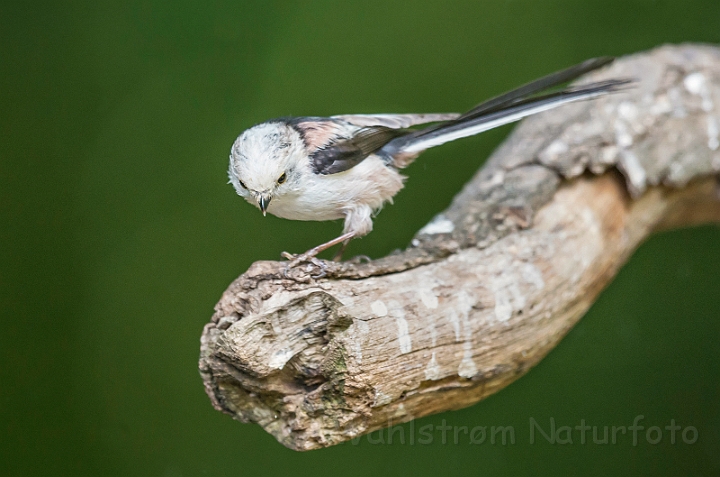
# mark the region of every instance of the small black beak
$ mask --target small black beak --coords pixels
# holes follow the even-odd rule
[[[271,200],[271,198],[269,197],[264,196],[260,196],[258,200],[258,203],[261,210],[263,214],[263,216],[266,216],[266,212],[268,207]]]

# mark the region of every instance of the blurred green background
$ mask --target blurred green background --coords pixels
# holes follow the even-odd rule
[[[239,475],[719,475],[720,467],[720,229],[710,226],[662,234],[645,243],[582,321],[545,361],[514,385],[471,408],[417,420],[414,427],[445,422],[453,426],[514,426],[516,444],[472,445],[461,435],[458,443],[372,445],[367,440],[303,454],[285,449],[257,426],[238,423],[212,409],[197,371],[199,335],[224,287],[257,259],[277,259],[281,250],[302,251],[337,234],[342,224],[292,222],[262,215],[235,195],[225,176],[230,145],[243,129],[270,117],[369,112],[427,112],[463,110],[489,96],[592,56],[628,54],[669,42],[720,42],[719,1],[546,1],[524,0],[388,2],[82,1],[63,2],[4,2],[0,8],[0,429],[0,475],[214,476]],[[377,218],[373,234],[351,245],[348,254],[382,255],[407,244],[415,231],[442,209],[510,129],[506,128],[426,152],[410,169],[406,189]],[[530,417],[547,429],[551,418],[561,425],[627,426],[640,414],[644,426],[677,424],[698,429],[697,442],[670,441],[668,430],[659,444],[649,445],[641,431],[637,447],[627,435],[614,445],[574,444],[529,443]]]

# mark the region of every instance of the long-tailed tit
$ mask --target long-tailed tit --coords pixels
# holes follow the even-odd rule
[[[461,138],[471,136],[571,102],[589,99],[620,90],[629,80],[612,80],[572,87],[557,92],[538,95],[542,91],[569,81],[612,62],[612,57],[592,59],[542,78],[482,103],[466,113],[347,115],[327,117],[299,117],[275,119],[257,125],[243,132],[233,144],[230,157],[229,178],[237,193],[262,211],[287,219],[313,221],[344,219],[343,234],[298,256],[283,254],[292,260],[290,266],[309,260],[322,251],[337,244],[344,243],[336,259],[350,240],[368,234],[373,228],[372,215],[401,190],[405,177],[398,171],[407,166],[424,150]],[[421,129],[409,129],[415,125],[436,123]]]

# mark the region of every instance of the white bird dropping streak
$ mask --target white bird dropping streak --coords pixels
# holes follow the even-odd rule
[[[372,303],[371,304],[371,309],[374,314],[379,317],[383,317],[388,315],[388,311],[386,306],[383,301],[377,300]]]
[[[390,307],[389,314],[395,318],[398,331],[398,340],[401,354],[405,354],[412,351],[412,343],[409,331],[409,326],[405,316],[405,310],[399,302],[395,301],[389,303]]]
[[[441,371],[436,358],[436,353],[432,352],[431,358],[425,369],[425,376],[426,380],[437,380],[441,378]]]
[[[464,290],[461,290],[457,295],[457,308],[460,313],[463,331],[463,336],[464,340],[463,347],[463,357],[458,367],[458,376],[466,378],[472,378],[477,372],[477,367],[473,359],[473,334],[469,315],[472,309],[473,304],[475,301],[473,297]]]

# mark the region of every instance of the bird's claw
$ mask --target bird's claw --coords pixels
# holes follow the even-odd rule
[[[370,263],[372,260],[369,256],[365,255],[358,255],[356,256],[347,261],[350,263],[355,264]]]
[[[312,255],[304,254],[293,255],[287,252],[282,252],[281,256],[289,261],[283,271],[284,278],[290,278],[288,272],[289,274],[290,269],[298,267],[301,263],[307,263],[317,268],[320,273],[313,275],[309,269],[307,271],[313,279],[318,279],[327,276],[328,272],[328,266],[321,260]]]

